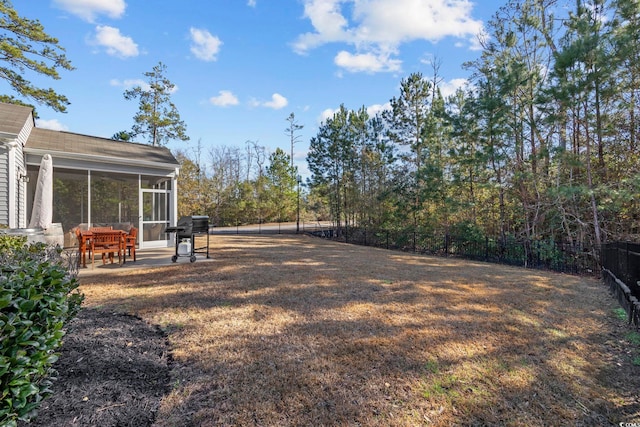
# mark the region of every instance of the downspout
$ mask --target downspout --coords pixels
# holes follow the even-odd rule
[[[175,172],[172,177],[170,194],[171,198],[171,205],[172,205],[170,218],[169,219],[169,226],[174,226],[177,224],[178,216],[178,184],[179,168],[175,167]],[[177,239],[177,233],[170,233],[170,237],[168,243],[169,246],[173,246],[177,242],[173,239]]]
[[[16,161],[15,156],[19,143],[15,138],[6,142],[6,146],[8,147],[8,174],[7,178],[8,196],[8,228],[20,228],[20,224],[18,224],[19,215],[17,211],[20,205],[18,199],[19,195],[21,194],[20,190],[20,186],[23,186],[19,175],[16,170]]]
[[[174,226],[177,224],[178,216],[178,186],[179,168],[175,167],[175,172],[172,178],[172,192],[171,196],[172,202],[172,208],[170,220],[170,226]]]

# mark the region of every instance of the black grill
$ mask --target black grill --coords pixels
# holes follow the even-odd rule
[[[181,217],[177,224],[176,228],[183,228],[183,231],[177,230],[178,238],[190,238],[194,234],[199,234],[208,233],[209,229],[209,216],[185,216]]]
[[[195,254],[197,253],[206,254],[206,257],[209,258],[209,216],[185,216],[180,218],[175,227],[166,227],[166,233],[176,233],[175,244],[176,251],[171,261],[176,262],[178,257],[183,256],[189,256],[192,263],[196,260]],[[191,250],[189,255],[179,255],[178,250],[180,242],[185,239],[190,239]],[[198,248],[195,247],[195,235],[201,235],[206,233],[206,245]]]

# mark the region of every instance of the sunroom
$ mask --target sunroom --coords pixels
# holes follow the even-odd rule
[[[41,160],[45,154],[50,154],[53,162],[53,224],[60,224],[64,235],[64,246],[76,245],[75,230],[107,225],[126,230],[136,226],[138,230],[138,248],[165,247],[171,245],[170,236],[164,230],[176,222],[177,208],[177,178],[179,171],[179,163],[167,148],[113,140],[67,132],[36,128],[27,121],[27,135],[16,136],[15,149],[11,150],[17,158],[11,164],[16,170],[7,177],[14,180],[7,185],[15,193],[9,195],[9,208],[16,211],[9,227],[25,227],[29,224]],[[7,103],[0,106],[10,108]]]

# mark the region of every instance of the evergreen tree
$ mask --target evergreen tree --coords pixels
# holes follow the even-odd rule
[[[453,210],[457,212],[455,222],[464,222],[476,225],[479,223],[478,207],[480,203],[480,193],[479,188],[485,180],[486,159],[482,157],[482,151],[479,146],[479,128],[475,113],[475,100],[471,93],[465,93],[462,89],[458,89],[455,94],[450,97],[447,108],[448,119],[451,124],[451,130],[452,146],[449,151],[449,167],[451,174],[451,194],[456,195],[452,200]]]
[[[137,86],[124,92],[124,96],[126,100],[139,99],[139,110],[134,117],[134,123],[131,134],[134,137],[141,135],[147,137],[152,146],[164,145],[171,140],[179,140],[186,141],[190,139],[186,134],[186,125],[180,118],[179,112],[171,100],[171,95],[175,89],[175,85],[166,77],[166,67],[161,61],[149,72],[143,73],[148,79],[148,88]]]
[[[0,0],[0,57],[3,64],[0,68],[0,78],[6,80],[13,90],[22,96],[50,107],[59,112],[65,112],[69,101],[65,96],[57,93],[51,88],[46,89],[35,86],[25,76],[25,70],[57,80],[61,77],[58,72],[59,69],[70,70],[74,69],[64,54],[64,50],[59,44],[57,39],[48,35],[39,21],[21,17],[15,10],[9,0]],[[13,97],[4,98],[5,101],[14,102]]]
[[[348,120],[349,112],[342,104],[339,110],[330,118],[325,121],[320,127],[317,135],[311,139],[307,161],[312,174],[311,181],[311,186],[324,189],[323,196],[327,198],[332,218],[336,226],[341,227],[345,219],[344,203],[348,170],[348,165],[353,163],[349,160],[353,154],[352,142],[349,138]]]
[[[297,173],[296,169],[289,165],[290,161],[289,157],[282,149],[278,148],[269,156],[269,165],[266,171],[266,177],[268,184],[270,200],[270,205],[274,206],[275,219],[279,222],[290,221],[295,219],[297,203],[296,179]]]
[[[383,113],[388,129],[388,136],[393,143],[409,147],[410,157],[402,156],[408,163],[409,167],[408,172],[414,182],[409,186],[402,186],[403,190],[408,191],[406,195],[412,198],[411,214],[414,226],[418,225],[422,208],[421,190],[424,184],[423,167],[424,159],[426,155],[425,148],[428,120],[432,90],[431,83],[423,77],[422,73],[413,73],[407,78],[402,80],[400,86],[400,96],[392,98],[390,102],[392,108]]]
[[[119,131],[112,135],[111,139],[113,140],[120,141],[130,141],[132,136],[128,131]]]

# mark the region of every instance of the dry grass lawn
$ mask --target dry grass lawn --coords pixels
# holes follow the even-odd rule
[[[304,236],[214,236],[211,240],[214,262],[177,265],[81,278],[86,305],[135,314],[165,329],[173,351],[172,391],[163,399],[156,426],[210,426],[227,425],[284,426],[331,426],[502,425],[525,426],[572,425],[605,425],[640,421],[640,367],[633,364],[624,336],[630,332],[614,312],[617,304],[598,280],[461,260],[430,257],[342,244]]]

